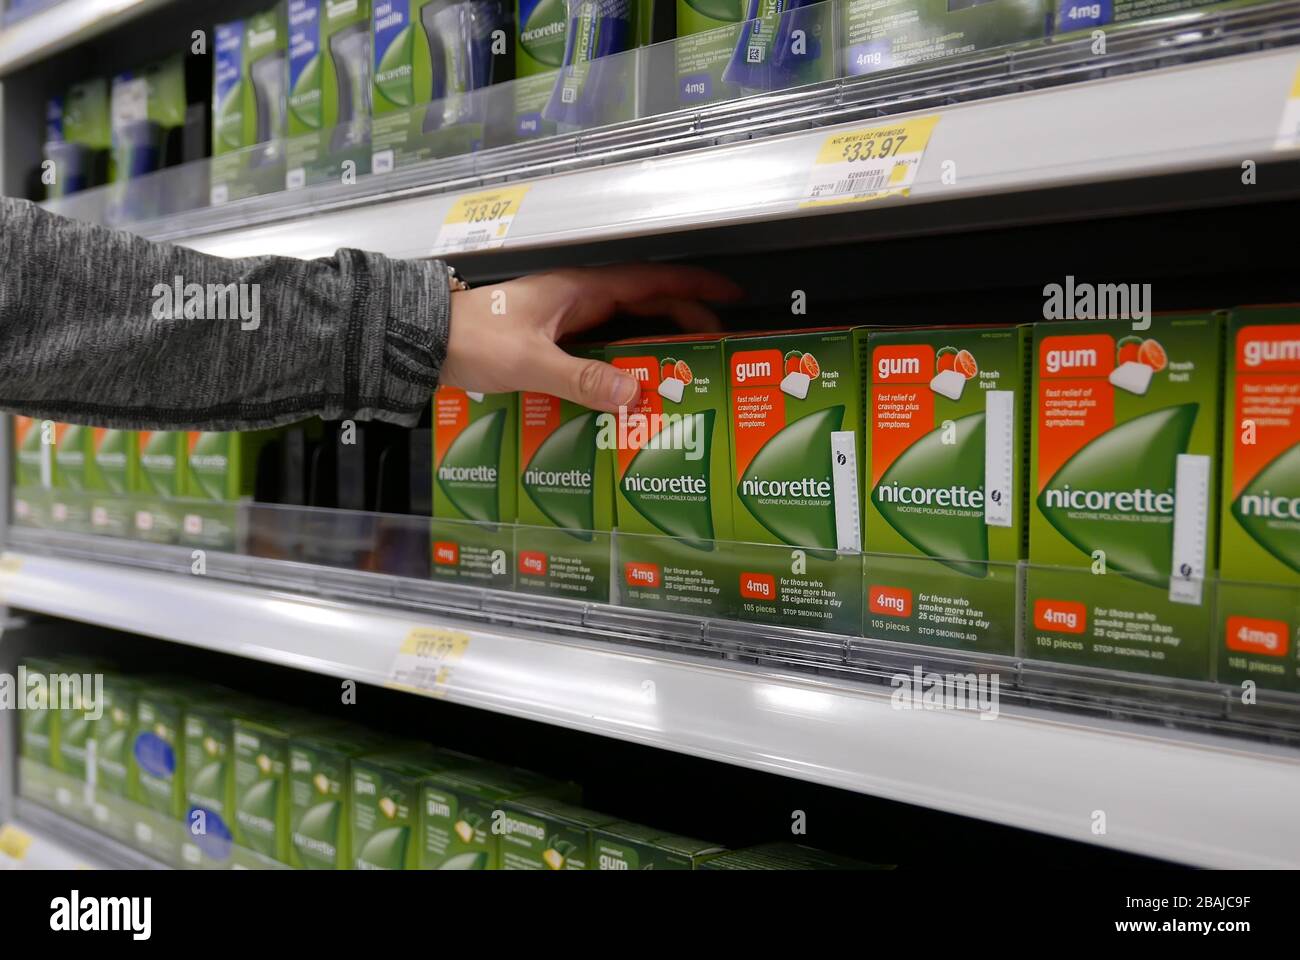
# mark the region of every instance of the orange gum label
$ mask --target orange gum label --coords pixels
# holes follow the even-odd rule
[[[872,381],[870,422],[871,436],[870,482],[873,487],[898,456],[932,430],[934,426],[934,394],[928,387],[935,365],[934,348],[928,344],[877,346],[871,356]]]
[[[1114,426],[1114,388],[1107,379],[1115,365],[1116,351],[1114,337],[1104,334],[1045,336],[1039,352],[1039,386],[1036,400],[1039,420],[1038,489],[1042,491],[1056,473],[1077,451]]]
[[[1236,374],[1233,427],[1234,439],[1231,495],[1234,500],[1257,474],[1283,452],[1300,442],[1300,349],[1300,325],[1279,325],[1247,326],[1237,331],[1233,351]],[[1247,421],[1254,427],[1247,431]]]

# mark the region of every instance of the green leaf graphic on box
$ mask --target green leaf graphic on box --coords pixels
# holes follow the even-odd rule
[[[364,845],[358,855],[358,859],[371,866],[383,869],[402,869],[404,865],[408,833],[408,828],[404,826],[395,826],[381,831],[370,838]]]
[[[1043,514],[1064,537],[1090,557],[1095,550],[1104,550],[1108,568],[1133,575],[1137,579],[1157,587],[1166,586],[1170,571],[1173,533],[1172,515],[1167,522],[1157,523],[1098,518],[1094,512],[1080,510],[1075,518],[1068,508],[1048,506],[1047,492],[1067,486],[1074,491],[1120,492],[1149,489],[1157,493],[1174,491],[1177,456],[1186,450],[1199,405],[1186,404],[1153,411],[1116,426],[1080,449],[1062,466],[1040,494],[1037,503]]]
[[[745,5],[739,0],[687,0],[688,6],[700,13],[715,20],[734,22],[739,22],[745,18]]]
[[[788,481],[794,482],[812,478],[817,481],[830,481],[832,472],[831,455],[831,434],[840,429],[845,409],[844,405],[836,405],[807,415],[788,425],[768,440],[751,461],[738,486],[738,496],[752,515],[770,532],[785,544],[835,550],[837,542],[833,497],[822,500],[803,498],[773,498],[745,494],[746,481],[761,481],[767,484]]]
[[[242,145],[242,80],[233,85],[217,109],[216,124],[217,136],[227,149],[239,149]]]
[[[323,866],[333,866],[333,858],[311,843],[303,843],[299,841],[300,837],[308,841],[318,841],[327,845],[333,849],[338,837],[340,805],[337,801],[326,801],[313,806],[304,813],[294,833],[293,840],[300,856],[306,861]]]
[[[205,433],[198,439],[189,455],[190,475],[196,480],[203,496],[213,500],[224,500],[228,468],[227,437],[220,433]]]
[[[85,447],[83,435],[87,428],[80,426],[73,425],[67,427],[63,436],[59,441],[59,451],[84,451]],[[67,453],[61,456],[56,452],[56,459],[61,462],[60,477],[61,481],[66,488],[79,491],[84,489],[84,474],[79,468],[67,469],[61,468],[66,461]]]
[[[559,67],[562,63],[565,44],[561,42],[545,42],[555,35],[544,29],[553,22],[568,23],[565,0],[541,0],[529,17],[520,31],[520,45],[532,57],[548,66]]]
[[[696,451],[705,451],[704,455],[689,460],[684,427],[685,417],[671,421],[669,427],[658,434],[660,447],[643,447],[632,459],[622,481],[622,492],[631,505],[646,519],[666,534],[682,539],[691,545],[707,548],[714,537],[710,496],[688,499],[667,500],[634,489],[636,480],[642,478],[702,478],[706,490],[710,490],[710,458],[706,452],[711,449],[715,410],[689,415],[696,417]]]
[[[213,798],[225,795],[222,786],[225,765],[223,761],[218,760],[207,764],[200,769],[189,784],[189,792],[199,796]]]
[[[275,821],[278,790],[278,781],[269,779],[258,782],[246,791],[238,807],[248,815],[270,822]],[[251,847],[258,852],[274,856],[276,844],[273,836],[259,831],[247,836]]]
[[[320,82],[321,56],[317,53],[299,75],[298,82],[290,96],[290,108],[295,116],[303,125],[312,129],[320,129],[322,122],[322,108],[323,96],[308,97],[297,105],[293,101],[295,96],[316,91]]]
[[[1262,469],[1243,490],[1232,506],[1233,515],[1250,536],[1283,563],[1294,570],[1300,571],[1300,522],[1294,519],[1272,518],[1256,514],[1246,515],[1243,511],[1243,498],[1250,496],[1293,499],[1300,496],[1300,445],[1295,445],[1282,453]]]
[[[127,493],[127,468],[129,445],[132,441],[132,434],[119,430],[110,430],[103,435],[103,439],[95,453],[96,463],[102,479],[111,492],[121,494]]]
[[[571,532],[580,532],[588,540],[594,523],[593,491],[590,486],[584,491],[573,487],[529,481],[530,474],[540,477],[578,472],[594,477],[596,449],[597,415],[594,411],[578,416],[561,425],[539,446],[525,471],[523,487],[539,510],[556,526]]]
[[[124,728],[113,731],[98,747],[97,752],[101,758],[119,760],[125,759],[124,753],[127,741],[127,732]]]
[[[410,71],[405,65],[410,65],[412,58],[412,29],[409,25],[400,32],[387,49],[376,69],[376,86],[380,94],[393,104],[400,107],[410,107],[413,103],[413,90]]]
[[[464,853],[454,856],[445,861],[438,869],[443,870],[481,870],[486,868],[488,856],[484,851]]]
[[[468,425],[455,439],[446,451],[438,472],[438,483],[453,505],[466,517],[474,521],[498,522],[500,518],[498,493],[500,458],[506,410],[498,409]],[[443,475],[444,469],[467,468],[490,466],[497,471],[498,481],[447,480]]]
[[[152,491],[160,495],[174,496],[176,492],[175,435],[161,431],[152,436],[141,453],[141,472],[146,478]],[[155,458],[161,462],[150,463]]]
[[[84,715],[76,718],[70,722],[64,724],[61,730],[61,739],[64,744],[73,745],[84,745],[89,731],[90,722]]]
[[[985,414],[980,412],[954,420],[956,443],[943,444],[944,427],[936,428],[905,450],[883,474],[872,495],[876,508],[897,532],[924,554],[937,559],[958,572],[982,579],[988,572],[988,534],[982,509],[968,509],[969,517],[908,510],[909,505],[881,499],[877,494],[882,486],[897,484],[901,487],[929,489],[959,487],[972,491],[983,489]]]

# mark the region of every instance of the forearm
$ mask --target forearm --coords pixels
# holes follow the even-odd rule
[[[412,426],[428,402],[446,353],[450,307],[446,269],[437,261],[397,261],[348,249],[312,262],[278,257],[222,259],[57,217],[25,201],[0,200],[0,409],[36,417],[109,427],[149,429],[250,429],[278,425],[310,417],[378,419]]]

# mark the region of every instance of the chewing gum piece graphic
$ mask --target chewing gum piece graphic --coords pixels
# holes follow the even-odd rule
[[[466,391],[466,394],[473,402],[480,403],[484,400],[485,394],[481,392]]]
[[[386,817],[390,819],[394,818],[396,814],[396,804],[391,798],[385,797],[379,801],[378,806]]]
[[[657,391],[659,395],[675,403],[680,403],[683,397],[685,384],[681,380],[674,378],[668,378],[660,382]]]
[[[780,384],[780,391],[798,399],[805,399],[808,394],[811,379],[807,374],[795,371],[786,375]]]
[[[953,401],[960,401],[966,382],[966,377],[955,370],[944,370],[937,374],[929,383],[931,390]]]
[[[1144,363],[1136,361],[1129,361],[1122,364],[1111,372],[1108,378],[1109,382],[1114,386],[1140,396],[1145,395],[1150,385],[1155,372],[1152,367]]]

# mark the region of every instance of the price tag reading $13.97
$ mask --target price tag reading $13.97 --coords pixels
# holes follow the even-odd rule
[[[935,115],[888,124],[831,134],[824,140],[812,167],[801,208],[863,202],[894,195],[906,195],[917,174],[929,139],[939,117]]]
[[[504,244],[521,204],[531,185],[527,184],[463,195],[455,199],[439,232],[433,253],[439,255],[500,247]]]
[[[407,635],[390,668],[388,686],[438,697],[445,695],[454,665],[461,660],[469,645],[470,636],[462,632],[439,628],[414,628]]]

